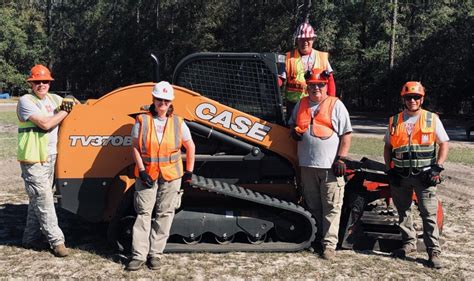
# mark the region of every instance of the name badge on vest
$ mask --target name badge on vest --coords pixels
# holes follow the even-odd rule
[[[428,143],[429,139],[429,135],[427,134],[422,134],[422,138],[421,142],[424,143]]]

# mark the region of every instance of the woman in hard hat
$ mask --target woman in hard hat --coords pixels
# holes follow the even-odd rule
[[[137,179],[135,186],[134,206],[137,213],[137,218],[133,227],[132,259],[125,269],[132,271],[140,269],[147,260],[149,268],[153,270],[160,269],[160,257],[164,250],[174,216],[182,180],[189,186],[194,165],[195,153],[195,146],[189,129],[182,118],[173,113],[174,89],[168,82],[162,81],[155,85],[152,92],[153,102],[149,112],[137,116],[135,125],[132,130],[133,148],[133,157],[136,163],[135,172]],[[181,149],[182,145],[186,150],[186,168],[184,172],[181,157]],[[152,221],[152,212],[155,206],[156,219]]]

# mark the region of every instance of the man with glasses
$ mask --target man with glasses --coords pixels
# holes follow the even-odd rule
[[[301,167],[301,180],[303,195],[306,204],[318,224],[319,236],[315,242],[315,248],[321,252],[323,259],[332,260],[335,256],[335,251],[338,239],[339,224],[344,193],[346,165],[343,160],[348,154],[351,142],[351,135],[352,129],[349,114],[343,103],[336,97],[328,96],[327,91],[328,78],[323,75],[323,69],[313,69],[311,76],[306,80],[308,96],[301,99],[296,105],[289,122],[291,129],[291,136],[298,141],[297,145],[299,166]]]
[[[74,103],[66,100],[57,95],[49,93],[50,83],[53,79],[48,68],[42,65],[34,65],[27,80],[31,85],[33,93],[24,95],[20,98],[17,107],[17,115],[19,120],[18,131],[18,151],[17,158],[20,163],[22,174],[29,200],[26,225],[23,236],[22,243],[25,248],[38,250],[45,249],[49,246],[55,256],[64,257],[68,255],[68,250],[65,246],[64,236],[58,225],[58,221],[54,206],[53,191],[54,172],[57,150],[58,126],[71,110]],[[48,243],[43,240],[45,237]]]
[[[125,269],[131,271],[139,270],[148,259],[148,267],[153,270],[160,270],[160,260],[168,238],[179,198],[181,183],[186,187],[190,185],[195,156],[195,147],[190,131],[182,117],[173,114],[174,89],[167,81],[161,81],[155,85],[152,91],[153,103],[150,107],[149,112],[138,115],[132,130],[133,150],[133,158],[135,162],[135,175],[137,179],[135,185],[134,205],[137,217],[133,227],[132,249],[132,258]],[[186,166],[184,172],[181,157],[181,149],[182,145],[186,150]],[[153,209],[155,213],[155,220],[152,221]]]
[[[389,126],[385,136],[384,156],[387,173],[389,177],[392,197],[399,215],[399,224],[402,237],[403,246],[393,252],[393,257],[404,258],[409,254],[415,252],[417,243],[416,232],[413,225],[411,210],[413,192],[415,192],[423,224],[423,238],[429,258],[428,265],[434,268],[441,268],[439,236],[437,217],[438,201],[436,197],[436,185],[441,182],[440,173],[444,170],[442,165],[447,158],[449,138],[437,114],[422,109],[425,94],[425,90],[420,82],[408,81],[401,90],[401,97],[405,110],[389,118]],[[436,154],[436,145],[440,146]]]

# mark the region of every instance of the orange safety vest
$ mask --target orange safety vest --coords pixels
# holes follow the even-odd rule
[[[411,135],[408,135],[403,118],[403,112],[400,113],[391,117],[389,121],[390,137],[390,144],[392,147],[392,159],[394,167],[403,169],[408,168],[414,168],[418,170],[424,167],[432,165],[436,162],[436,121],[437,115],[431,112],[422,109],[421,115],[414,125]]]
[[[297,49],[286,53],[286,62],[285,60],[287,78],[286,91],[287,99],[295,103],[301,99],[302,97],[307,95],[305,90],[306,88],[306,81],[304,77],[305,72],[304,65],[299,52]],[[329,64],[328,57],[328,53],[319,51],[312,49],[311,55],[314,59],[314,64],[312,69],[320,69],[327,70]]]
[[[332,114],[335,104],[339,98],[336,97],[329,96],[320,103],[317,114],[316,112],[312,118],[311,110],[309,104],[310,100],[308,96],[301,99],[298,110],[295,129],[298,133],[302,134],[308,130],[310,124],[312,124],[312,134],[313,136],[325,139],[330,137],[334,133],[334,129],[332,125]]]
[[[138,146],[145,169],[148,174],[154,181],[161,175],[164,180],[169,181],[183,177],[183,164],[181,158],[181,152],[182,140],[181,129],[183,118],[175,115],[168,117],[163,134],[162,142],[159,143],[154,124],[153,117],[151,113],[137,115],[137,120],[140,124],[140,129],[138,139]],[[139,176],[138,166],[136,164],[135,169],[135,177]]]

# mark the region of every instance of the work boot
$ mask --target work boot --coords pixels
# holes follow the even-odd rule
[[[439,269],[443,267],[443,265],[440,257],[440,253],[435,251],[436,252],[429,253],[429,255],[428,266],[432,268]]]
[[[41,238],[36,239],[36,240],[24,243],[22,245],[23,248],[28,249],[39,251],[46,250],[50,248],[48,243]]]
[[[405,259],[407,255],[408,255],[411,253],[416,252],[416,248],[414,245],[410,244],[406,244],[402,246],[402,248],[397,249],[392,252],[392,257],[403,259]]]
[[[69,250],[65,247],[64,243],[53,247],[53,254],[57,257],[65,257],[69,255]]]
[[[322,254],[322,258],[326,260],[332,260],[334,259],[336,254],[334,249],[330,248],[326,248]]]
[[[151,257],[150,259],[149,257],[148,263],[148,267],[152,270],[156,270],[160,269],[161,263],[160,258],[158,257]]]
[[[145,262],[140,260],[134,259],[132,259],[128,264],[125,269],[129,271],[136,271],[140,269],[143,265]]]

